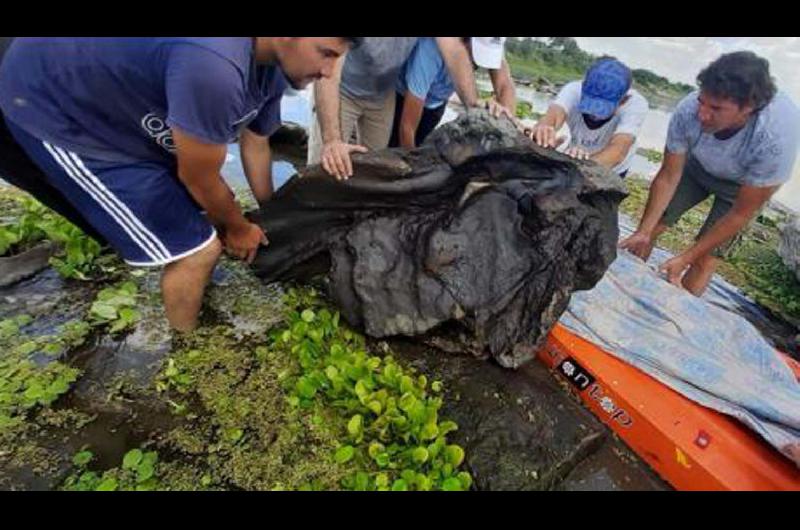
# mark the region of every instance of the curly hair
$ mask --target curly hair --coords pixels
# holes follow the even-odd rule
[[[751,105],[757,110],[762,109],[771,101],[777,90],[774,81],[769,72],[769,62],[763,58],[750,51],[738,51],[722,55],[701,71],[696,78],[701,90],[706,91],[715,96],[731,99],[740,106]]]

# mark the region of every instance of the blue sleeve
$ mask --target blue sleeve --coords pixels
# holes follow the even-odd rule
[[[174,126],[202,141],[214,144],[226,144],[232,142],[236,136],[235,124],[244,101],[244,92],[241,74],[229,61],[208,50],[187,44],[179,44],[174,46],[170,52],[166,66],[165,80],[168,110],[167,115],[167,123],[170,127]]]
[[[258,114],[253,121],[248,124],[248,129],[256,134],[263,136],[270,136],[282,125],[281,109],[280,105],[283,94],[288,84],[282,72],[276,68],[267,82],[267,89],[268,97]]]
[[[405,76],[407,90],[420,99],[425,100],[443,64],[443,60],[434,39],[425,39],[419,41],[408,61]]]
[[[256,134],[263,136],[270,136],[281,126],[280,97],[274,98],[270,98],[264,105],[253,121],[248,124],[247,128]]]

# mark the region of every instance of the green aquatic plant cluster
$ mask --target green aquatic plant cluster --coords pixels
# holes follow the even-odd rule
[[[112,468],[100,473],[88,469],[88,465],[93,461],[95,455],[89,450],[85,449],[75,454],[72,461],[77,470],[64,481],[62,489],[69,491],[149,491],[162,489],[157,476],[159,466],[158,455],[155,451],[145,451],[138,448],[128,451],[124,456],[120,466]]]
[[[136,310],[138,289],[135,283],[131,281],[127,281],[118,285],[109,287],[100,291],[90,308],[89,315],[93,325],[109,325],[109,332],[113,334],[131,328],[141,317],[140,311]]]
[[[116,259],[114,255],[101,256],[102,249],[98,242],[86,235],[77,227],[31,197],[23,194],[15,194],[5,193],[3,199],[3,203],[12,205],[10,218],[0,224],[0,256],[17,254],[44,240],[52,241],[60,246],[56,254],[49,262],[62,277],[84,280],[90,279],[107,269],[112,261]]]
[[[298,358],[301,372],[284,383],[290,391],[288,401],[293,407],[310,408],[319,402],[331,408],[346,422],[346,430],[333,458],[339,464],[353,463],[356,470],[346,478],[343,485],[348,489],[369,490],[462,490],[471,488],[472,480],[468,473],[460,470],[464,457],[463,448],[446,442],[448,433],[458,429],[454,422],[440,420],[442,383],[435,381],[429,384],[424,375],[415,376],[411,369],[401,366],[390,356],[371,355],[367,350],[364,338],[339,323],[339,314],[308,300],[308,294],[290,290],[288,306],[297,308],[290,313],[287,327],[271,332],[270,348],[286,350]]]
[[[24,422],[28,412],[37,407],[48,407],[60,396],[68,391],[79,375],[79,370],[57,360],[47,359],[37,362],[33,356],[38,353],[53,357],[61,355],[66,351],[83,343],[89,332],[89,326],[82,322],[76,321],[69,322],[61,326],[58,334],[38,337],[31,337],[20,330],[32,321],[31,316],[20,315],[0,321],[0,343],[4,352],[0,359],[0,434],[7,432]]]
[[[171,453],[195,464],[193,477],[213,477],[214,487],[225,488],[291,490],[349,489],[356,490],[462,490],[471,488],[472,478],[463,470],[464,450],[446,439],[458,426],[439,417],[443,390],[441,382],[429,382],[388,355],[370,354],[364,337],[347,328],[312,288],[291,289],[285,299],[285,318],[271,329],[266,343],[252,337],[239,338],[234,329],[224,325],[199,330],[165,361],[155,386],[176,415],[188,421],[165,437]],[[163,482],[164,489],[174,489],[174,484]]]
[[[68,365],[63,359],[67,352],[84,344],[93,329],[107,329],[111,334],[127,329],[139,319],[139,313],[133,308],[136,304],[137,286],[130,281],[101,290],[89,311],[87,320],[71,320],[60,325],[54,334],[32,336],[23,329],[34,321],[30,315],[18,315],[0,321],[0,387],[0,431],[19,425],[24,421],[27,412],[37,407],[48,407],[59,397],[67,392],[81,373],[78,369]]]
[[[655,164],[663,162],[663,152],[655,149],[647,148],[640,148],[635,152],[645,158],[650,162]]]

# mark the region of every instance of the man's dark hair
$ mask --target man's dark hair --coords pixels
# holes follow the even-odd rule
[[[342,37],[343,39],[351,44],[351,49],[355,49],[359,47],[362,43],[364,38],[362,37]]]
[[[701,89],[717,97],[727,98],[736,102],[740,107],[750,104],[757,110],[761,109],[771,101],[777,90],[774,81],[769,72],[769,62],[750,51],[739,51],[722,55],[699,73],[697,77],[698,84]]]

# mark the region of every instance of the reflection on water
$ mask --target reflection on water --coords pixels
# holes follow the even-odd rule
[[[307,128],[310,121],[310,90],[296,91],[289,89],[281,101],[281,118],[283,122],[289,122]],[[248,187],[248,183],[243,171],[238,143],[228,145],[228,153],[221,172],[226,181],[234,188]],[[275,157],[272,163],[273,190],[277,190],[284,184],[297,172],[295,166],[289,162]]]

